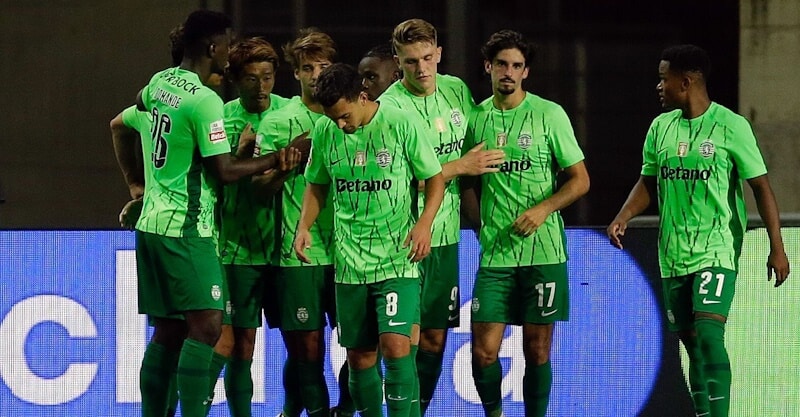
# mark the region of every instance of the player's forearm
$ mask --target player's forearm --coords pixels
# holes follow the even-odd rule
[[[298,225],[298,230],[309,230],[316,220],[321,210],[324,206],[327,196],[328,186],[319,184],[308,183],[304,192],[300,218]]]
[[[650,204],[651,200],[651,188],[654,189],[655,187],[654,183],[655,181],[654,177],[645,178],[641,175],[639,179],[632,189],[622,207],[616,217],[618,219],[626,222],[630,220],[645,211]],[[648,181],[653,181],[652,185],[647,184]]]
[[[464,175],[464,171],[462,166],[461,159],[450,161],[442,164],[442,170],[441,174],[445,183],[457,177]]]
[[[444,195],[444,186],[445,182],[441,173],[425,180],[425,202],[423,210],[419,218],[418,222],[424,222],[428,224],[432,224],[436,214],[440,208]]]
[[[282,191],[283,185],[293,171],[283,171],[273,170],[266,174],[254,175],[252,179],[253,191],[261,202],[267,201]]]
[[[137,147],[140,142],[136,140],[139,132],[124,125],[120,114],[111,121],[110,126],[115,155],[119,166],[126,182],[130,190],[138,189],[144,186],[144,181],[143,166],[137,162]],[[131,196],[135,198],[139,196]]]
[[[777,202],[766,175],[754,179],[748,180],[753,192],[759,214],[764,223],[765,227],[769,237],[771,250],[776,250],[783,251],[784,249],[780,227],[780,216]]]
[[[227,154],[222,157],[228,157],[227,161],[222,160],[218,167],[219,180],[224,184],[228,184],[237,181],[242,178],[276,168],[278,161],[277,151],[260,157],[245,159],[238,159],[232,158]]]

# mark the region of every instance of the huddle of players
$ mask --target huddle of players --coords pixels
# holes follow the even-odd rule
[[[270,43],[258,38],[243,39],[230,47],[230,20],[216,12],[198,11],[185,21],[181,65],[156,74],[141,95],[140,111],[128,109],[112,122],[116,148],[121,150],[125,128],[141,131],[143,154],[151,159],[137,176],[129,152],[116,151],[134,199],[144,198],[136,226],[140,313],[149,314],[156,331],[146,351],[141,371],[143,415],[162,416],[174,411],[179,396],[184,416],[205,415],[223,366],[228,403],[233,417],[251,416],[253,346],[262,308],[269,325],[280,329],[288,353],[283,374],[284,416],[325,416],[382,416],[383,388],[389,416],[416,416],[426,412],[440,375],[448,328],[459,326],[458,247],[462,217],[480,233],[482,253],[472,297],[473,377],[487,417],[502,416],[502,371],[498,356],[506,324],[523,325],[526,365],[523,387],[526,416],[545,416],[552,379],[550,356],[555,321],[567,320],[569,305],[564,224],[558,212],[588,192],[589,177],[568,117],[560,106],[523,90],[533,52],[521,34],[506,29],[492,35],[482,48],[494,95],[476,106],[468,88],[459,78],[437,73],[441,52],[434,26],[417,18],[400,23],[392,32],[392,45],[371,50],[356,68],[336,62],[336,45],[329,36],[315,29],[304,30],[282,50],[300,85],[301,95],[287,100],[271,93],[279,58]],[[336,325],[339,343],[347,349],[347,362],[339,374],[341,397],[332,409],[324,376],[324,325]],[[201,83],[227,66],[226,79],[234,84],[240,98],[224,103]],[[184,170],[168,179],[158,173],[182,153]],[[173,191],[177,177],[184,202],[176,211],[174,195],[160,204],[156,197]],[[219,180],[226,183],[218,209],[219,223],[214,214],[214,188]],[[188,148],[166,137],[181,129],[190,130]],[[160,291],[180,296],[153,306],[153,294]],[[220,269],[206,246],[215,243],[217,225]],[[181,282],[208,284],[189,291]],[[567,179],[557,187],[556,174],[561,170]],[[174,260],[176,251],[192,259]],[[191,304],[193,296],[206,302]],[[381,375],[379,357],[387,371]]]

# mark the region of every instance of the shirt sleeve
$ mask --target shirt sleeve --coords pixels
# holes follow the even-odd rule
[[[585,158],[576,138],[570,121],[566,113],[561,106],[555,105],[549,113],[549,136],[551,140],[551,149],[560,168],[567,168],[581,161]]]
[[[195,135],[201,156],[208,157],[231,152],[231,147],[226,134],[224,119],[223,101],[217,96],[210,94],[198,102],[192,118],[194,126]]]
[[[745,179],[751,179],[763,175],[767,173],[767,168],[764,161],[751,126],[746,119],[741,118],[737,125],[725,133],[732,136],[732,145],[728,150],[733,159],[740,178]]]
[[[430,142],[426,136],[427,129],[420,128],[418,124],[413,122],[414,118],[408,118],[405,124],[407,133],[406,140],[404,143],[406,152],[409,158],[415,177],[420,180],[424,180],[432,177],[441,172],[441,165]]]
[[[646,176],[656,176],[658,172],[658,165],[657,156],[655,148],[657,129],[657,122],[653,121],[647,133],[643,147],[642,154],[642,164],[641,175]]]
[[[306,168],[305,175],[306,180],[310,183],[317,184],[330,184],[331,180],[329,172],[327,168],[328,166],[327,156],[325,150],[327,146],[325,139],[328,136],[324,133],[326,125],[330,125],[327,118],[323,117],[318,120],[315,125],[310,134],[312,145],[308,163]]]

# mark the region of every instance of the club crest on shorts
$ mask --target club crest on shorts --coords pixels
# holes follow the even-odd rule
[[[678,145],[677,152],[677,156],[680,157],[685,157],[688,153],[688,142],[679,142]]]
[[[222,292],[219,285],[212,285],[211,290],[211,296],[213,300],[217,301],[221,298],[222,294]]]
[[[705,158],[710,158],[715,152],[715,146],[711,140],[712,139],[707,139],[701,143],[699,149],[700,154]]]
[[[522,133],[518,138],[517,143],[520,148],[524,150],[529,149],[532,143],[532,138],[530,134],[526,133]]]
[[[365,166],[366,164],[366,155],[364,151],[357,151],[354,158],[354,163],[353,161],[354,166]]]
[[[496,142],[498,147],[503,147],[507,145],[508,140],[507,133],[503,132],[501,132],[497,134],[496,138]]]
[[[478,312],[480,308],[479,298],[475,297],[472,299],[471,308],[472,312]]]
[[[306,323],[307,322],[309,318],[309,314],[307,308],[303,307],[299,307],[297,310],[296,314],[296,318],[302,323]]]
[[[376,156],[376,162],[381,168],[385,168],[391,165],[392,160],[392,156],[386,148],[384,148],[377,151]]]
[[[451,112],[451,122],[456,126],[460,128],[464,120],[463,114],[461,113],[459,109],[452,109]]]
[[[672,310],[667,310],[666,314],[668,319],[671,324],[675,324],[675,318],[673,313]]]
[[[225,310],[228,315],[233,316],[235,313],[231,302],[229,301],[226,302]]]

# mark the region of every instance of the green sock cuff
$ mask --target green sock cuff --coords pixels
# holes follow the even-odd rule
[[[215,353],[212,347],[201,342],[191,339],[185,339],[180,356],[190,358],[199,361],[204,364],[212,362]]]

